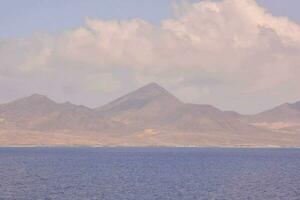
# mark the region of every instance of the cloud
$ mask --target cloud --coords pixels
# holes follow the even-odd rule
[[[262,8],[253,0],[225,0],[221,1],[203,1],[196,3],[175,4],[174,9],[174,15],[171,19],[162,20],[160,26],[155,26],[141,19],[136,19],[120,21],[110,20],[106,21],[87,18],[84,26],[71,30],[67,30],[60,34],[54,35],[45,34],[35,35],[29,38],[13,39],[0,41],[0,76],[6,76],[5,86],[13,83],[17,79],[26,80],[28,87],[34,88],[29,79],[40,81],[38,77],[44,74],[43,85],[52,85],[51,82],[56,82],[54,89],[61,88],[62,93],[67,88],[77,88],[77,94],[86,94],[106,92],[118,93],[126,88],[137,87],[148,82],[155,81],[172,90],[175,94],[195,102],[201,102],[202,98],[216,103],[221,106],[231,108],[230,100],[216,101],[217,93],[235,96],[243,101],[243,97],[257,99],[263,95],[268,95],[272,98],[288,88],[292,91],[280,99],[288,99],[294,97],[293,93],[299,90],[300,78],[300,26],[284,17],[275,17]]]

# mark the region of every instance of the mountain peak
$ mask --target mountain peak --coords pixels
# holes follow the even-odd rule
[[[292,104],[291,106],[295,109],[300,110],[300,101],[297,102]]]
[[[50,99],[47,97],[43,95],[35,93],[36,94],[33,94],[27,97],[19,99],[11,103],[24,104],[33,104],[48,103],[54,104],[55,102]]]
[[[44,100],[49,98],[44,95],[36,93],[35,93],[31,95],[27,98],[36,99]]]
[[[131,93],[130,94],[146,95],[144,97],[158,96],[161,95],[172,95],[169,92],[158,84],[156,83],[150,83],[138,89]]]
[[[143,88],[152,88],[161,89],[165,89],[157,83],[156,82],[152,82],[142,87]]]
[[[114,112],[117,110],[128,111],[134,109],[134,110],[143,108],[145,106],[151,103],[155,102],[159,104],[166,105],[181,104],[180,100],[179,100],[165,89],[156,83],[150,83],[122,97],[117,99],[110,103],[102,107],[98,108],[99,111],[107,111],[109,110]]]
[[[274,108],[260,113],[255,115],[254,115],[253,119],[257,120],[255,121],[272,122],[284,122],[288,121],[292,122],[299,121],[300,111],[300,102],[297,102],[292,104],[290,103],[285,103]]]
[[[157,99],[162,98],[177,101],[179,102],[179,100],[165,89],[163,87],[156,83],[150,83],[146,85],[124,96],[120,98],[115,101],[119,102],[131,100],[138,100],[139,102],[143,101],[148,102]]]

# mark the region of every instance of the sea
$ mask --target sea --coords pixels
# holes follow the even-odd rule
[[[286,149],[254,148],[250,149],[226,148],[0,148],[0,200],[140,200],[253,200],[300,200],[300,149]]]

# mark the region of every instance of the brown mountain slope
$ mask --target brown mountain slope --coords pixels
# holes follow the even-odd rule
[[[112,102],[95,110],[102,116],[131,125],[138,126],[158,126],[162,124],[166,120],[170,118],[175,110],[184,104],[162,87],[155,83],[151,83]]]
[[[63,130],[90,131],[100,131],[114,129],[120,129],[123,125],[119,123],[106,119],[100,117],[91,109],[84,106],[80,106],[74,105],[70,103],[65,103],[59,104],[53,101],[42,95],[35,94],[28,97],[20,99],[10,103],[4,104],[0,106],[0,117],[3,121],[2,126],[7,125],[11,127],[26,129],[30,130],[47,131]]]
[[[287,133],[300,133],[300,102],[293,103],[295,104],[286,103],[269,110],[260,113],[255,115],[250,116],[246,118],[248,122],[258,127],[260,127],[275,131],[279,131]]]
[[[254,132],[261,132],[260,128],[255,127],[246,123],[238,118],[237,115],[233,115],[232,112],[224,112],[212,106],[208,105],[187,104],[182,102],[156,83],[151,83],[112,102],[102,107],[96,109],[98,113],[102,116],[131,125],[137,125],[145,129],[150,129],[169,130],[187,132],[217,132],[238,133],[238,134]]]
[[[269,122],[300,122],[300,102],[298,102],[293,104],[287,103],[286,103],[274,108],[252,116],[253,121],[257,121],[264,122],[262,121]]]
[[[44,96],[36,94],[7,104],[0,105],[0,146],[63,145],[69,146],[74,145],[101,146],[105,145],[112,146],[219,146],[282,146],[289,147],[300,146],[300,134],[299,117],[300,103],[284,105],[257,115],[245,116],[235,112],[222,111],[212,106],[183,103],[158,84],[151,83],[102,107],[94,109],[69,103],[57,103]]]

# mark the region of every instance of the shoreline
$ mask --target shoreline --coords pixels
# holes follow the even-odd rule
[[[119,149],[143,149],[141,148],[148,149],[300,149],[300,146],[249,146],[104,146],[86,146],[76,145],[72,146],[68,145],[64,146],[64,145],[35,145],[27,145],[25,146],[19,145],[15,146],[0,146],[0,149],[9,148],[47,148],[51,149],[60,148],[70,149],[91,148],[89,149],[96,148]]]

